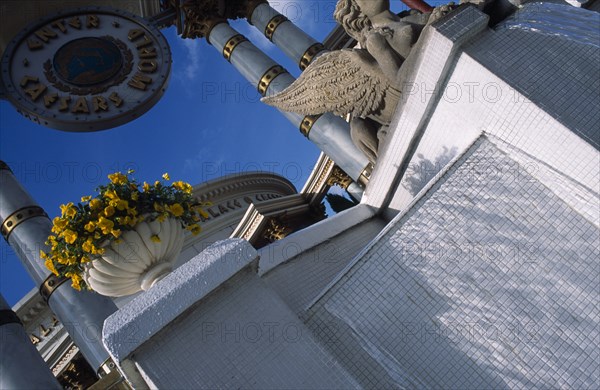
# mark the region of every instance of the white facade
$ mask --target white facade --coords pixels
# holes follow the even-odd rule
[[[600,243],[600,108],[597,99],[600,50],[592,28],[600,21],[599,13],[550,4],[524,5],[514,18],[490,29],[487,17],[473,7],[462,7],[426,30],[403,78],[403,96],[360,205],[256,250],[244,240],[226,238],[249,230],[278,195],[295,197],[283,181],[272,178],[253,186],[237,186],[241,178],[226,178],[195,189],[214,205],[199,241],[188,240],[179,261],[180,267],[148,291],[118,303],[121,308],[104,322],[103,343],[126,378],[138,388],[507,388],[540,387],[599,388],[599,354],[598,263]],[[580,27],[573,29],[565,20],[576,20]]]
[[[149,387],[342,388],[445,388],[598,387],[597,344],[600,313],[596,303],[600,238],[598,222],[600,163],[596,101],[589,98],[600,47],[570,33],[552,34],[509,21],[493,29],[487,28],[487,17],[472,7],[464,7],[436,23],[425,35],[405,83],[421,89],[407,94],[399,106],[375,171],[360,205],[260,249],[256,254],[242,242],[222,242],[202,253],[157,285],[106,320],[103,342],[128,377],[142,376]],[[550,16],[570,15],[573,9],[553,5],[543,10]],[[469,85],[494,88],[499,93],[479,98]],[[143,313],[168,312],[166,318],[156,318],[149,330]],[[549,68],[544,52],[555,46],[569,51],[553,50],[554,66]],[[463,95],[451,97],[449,88],[469,83]],[[529,70],[535,77],[507,71],[508,65]],[[195,291],[197,285],[217,285],[215,279],[225,280],[218,288]],[[125,348],[122,341],[128,330],[139,331]],[[534,17],[526,5],[516,19]],[[228,262],[241,256],[237,272]],[[598,14],[585,14],[589,21],[598,21]],[[189,300],[174,306],[177,295]]]

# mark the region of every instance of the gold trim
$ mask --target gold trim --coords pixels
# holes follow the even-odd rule
[[[116,369],[116,365],[111,357],[109,357],[101,364],[97,371],[97,375],[100,377],[106,376],[109,373],[115,370]]]
[[[54,291],[69,279],[65,277],[59,277],[51,273],[44,281],[39,288],[39,292],[43,299],[47,302]]]
[[[311,130],[314,125],[318,119],[323,115],[321,114],[317,115],[308,115],[303,118],[300,127],[300,131],[304,136],[308,138]]]
[[[336,165],[332,170],[327,180],[327,185],[330,186],[339,185],[341,188],[346,189],[351,185],[353,181],[351,177],[344,172],[340,167]]]
[[[309,47],[303,55],[299,63],[299,67],[303,72],[307,68],[317,55],[326,49],[323,44],[317,42]]]
[[[1,228],[1,232],[3,236],[7,241],[11,233],[18,225],[27,220],[31,218],[42,216],[48,218],[47,214],[45,212],[41,207],[37,206],[28,206],[17,210],[7,217],[2,224]]]
[[[282,23],[288,21],[288,19],[283,15],[279,14],[270,19],[266,26],[264,34],[271,41],[276,30]]]
[[[11,172],[12,172],[11,168],[3,161],[0,160],[0,170],[7,170]]]
[[[262,232],[262,238],[263,238],[271,243],[282,239],[289,235],[294,229],[291,228],[277,217],[273,217],[268,220],[266,229]]]
[[[268,89],[272,81],[278,76],[287,72],[282,66],[278,65],[274,65],[268,70],[264,73],[259,82],[257,88],[261,96],[265,96]]]
[[[369,163],[364,169],[361,173],[358,180],[358,184],[362,187],[365,188],[369,182],[370,179],[373,171],[374,167],[372,163]]]
[[[248,39],[241,34],[237,34],[228,40],[223,49],[223,55],[226,60],[229,61],[234,50],[239,44],[243,42],[248,41]]]

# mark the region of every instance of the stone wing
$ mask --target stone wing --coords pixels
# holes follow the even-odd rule
[[[355,117],[365,117],[369,114],[380,110],[384,105],[385,93],[388,87],[388,82],[376,66],[374,60],[366,50],[360,49],[340,50],[321,55],[304,71],[296,81],[283,91],[275,95],[261,99],[265,103],[284,111],[293,112],[305,115],[313,115],[331,112],[337,115],[344,115],[350,113]]]

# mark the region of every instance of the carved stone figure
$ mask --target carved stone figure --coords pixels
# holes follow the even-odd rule
[[[400,82],[397,78],[400,68],[416,42],[423,28],[449,11],[449,6],[437,7],[430,15],[413,12],[406,18],[400,18],[389,10],[389,0],[338,0],[334,16],[349,35],[358,41],[360,48],[340,50],[323,54],[314,61],[293,84],[279,94],[261,99],[266,103],[282,110],[308,115],[314,115],[330,112],[339,115],[350,114],[352,139],[371,161],[376,161],[378,142],[377,133],[380,128],[389,124],[400,97]]]

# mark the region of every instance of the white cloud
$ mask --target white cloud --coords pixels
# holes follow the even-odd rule
[[[181,67],[182,71],[182,75],[185,81],[194,81],[199,77],[202,66],[200,51],[200,41],[196,39],[180,39],[179,41],[182,45],[185,50],[185,57],[183,66]]]

